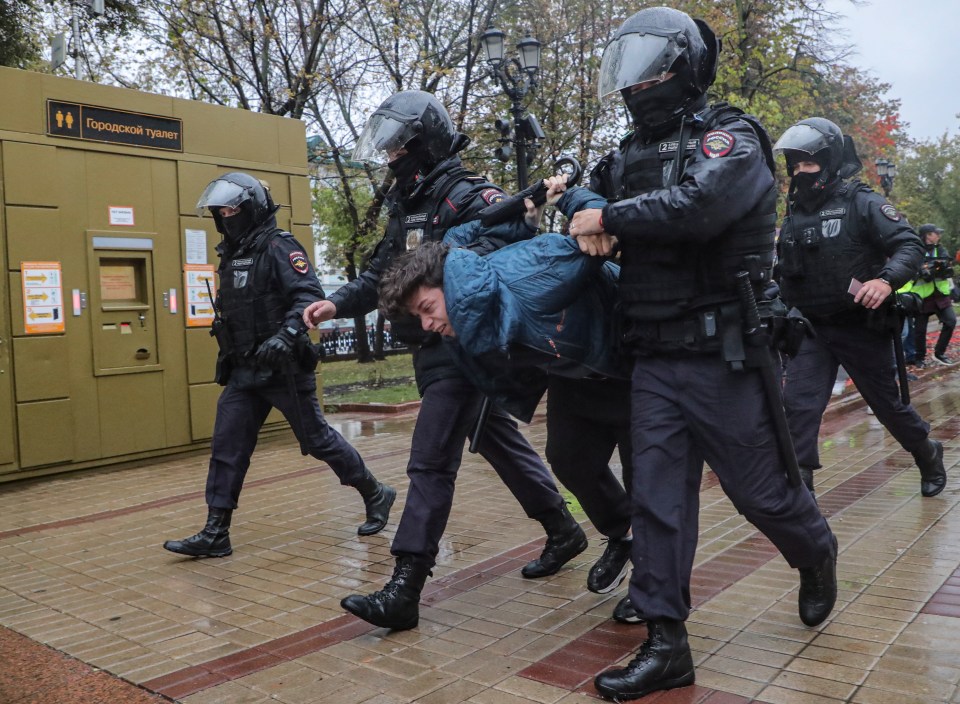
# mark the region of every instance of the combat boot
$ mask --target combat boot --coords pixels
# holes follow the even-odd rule
[[[376,534],[384,528],[389,518],[390,510],[396,498],[396,490],[391,487],[380,482],[367,470],[366,475],[356,487],[363,499],[366,512],[366,521],[356,529],[359,536],[368,536]]]
[[[602,697],[616,701],[637,699],[653,692],[692,685],[695,680],[695,671],[684,622],[675,620],[659,619],[647,622],[648,636],[634,659],[624,668],[611,669],[597,675],[594,681],[595,688]]]
[[[539,519],[547,534],[547,540],[540,556],[523,567],[521,573],[524,578],[539,578],[555,574],[563,565],[587,549],[588,543],[585,533],[569,512],[565,501],[560,508],[549,513],[546,517]]]
[[[432,575],[429,565],[410,556],[401,556],[397,558],[393,576],[381,590],[367,596],[356,594],[347,596],[340,602],[343,609],[374,625],[395,630],[408,630],[417,626],[419,618],[419,599],[427,577]]]
[[[210,507],[208,511],[208,516],[206,524],[200,532],[182,540],[167,540],[162,547],[172,552],[193,557],[220,557],[230,555],[232,551],[229,536],[229,530],[232,514],[232,509],[220,509]]]
[[[912,453],[921,475],[921,494],[925,497],[933,497],[942,492],[946,484],[946,473],[943,461],[943,445],[938,441],[928,438],[922,450]]]
[[[828,617],[836,602],[837,594],[837,585],[836,568],[838,548],[836,537],[831,534],[831,551],[818,566],[810,568],[800,568],[800,586],[798,600],[799,613],[801,621],[806,625],[812,627],[819,625]]]
[[[630,625],[643,623],[644,620],[633,605],[630,599],[629,595],[624,595],[617,604],[613,612],[612,617],[617,622]]]
[[[603,554],[591,568],[588,574],[587,585],[589,591],[596,593],[608,593],[618,587],[624,579],[628,571],[632,545],[632,539],[629,535],[621,538],[609,538]]]

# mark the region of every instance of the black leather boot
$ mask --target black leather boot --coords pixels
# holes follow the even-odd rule
[[[429,565],[410,556],[402,556],[397,558],[393,576],[381,590],[367,596],[356,594],[348,596],[341,601],[341,605],[345,610],[374,625],[395,630],[408,630],[417,626],[419,618],[419,599],[427,577],[432,575]]]
[[[555,574],[564,565],[587,548],[588,542],[585,533],[569,512],[565,502],[561,507],[540,520],[547,534],[545,546],[540,556],[523,567],[521,573],[524,578],[539,578]]]
[[[624,579],[629,569],[629,563],[633,539],[629,536],[617,538],[608,538],[607,546],[602,555],[591,568],[588,574],[587,585],[589,591],[597,593],[608,593],[618,587]]]
[[[356,529],[359,536],[364,536],[374,535],[384,528],[389,518],[390,510],[396,498],[396,490],[391,487],[380,482],[368,471],[365,477],[356,487],[363,499],[366,512],[366,521]]]
[[[615,608],[611,617],[617,622],[630,625],[643,623],[644,621],[630,600],[629,595],[626,595],[619,600]]]
[[[921,475],[921,494],[925,497],[932,497],[942,492],[946,484],[946,473],[943,461],[943,445],[938,441],[928,438],[923,449],[917,452],[912,453]]]
[[[653,692],[691,685],[695,680],[695,671],[684,622],[664,619],[647,622],[648,638],[641,646],[637,655],[626,667],[608,670],[596,676],[594,684],[599,694],[605,698],[617,701],[637,699]]]
[[[169,540],[164,543],[163,547],[168,550],[180,554],[195,557],[220,557],[230,555],[232,551],[229,536],[229,530],[232,514],[232,509],[220,509],[210,507],[208,511],[208,517],[205,527],[198,533],[182,540]]]
[[[798,600],[799,614],[802,622],[806,625],[812,627],[819,625],[827,618],[835,605],[837,596],[837,588],[836,567],[838,548],[836,537],[831,534],[831,551],[818,566],[810,568],[803,568],[799,569],[801,581]]]

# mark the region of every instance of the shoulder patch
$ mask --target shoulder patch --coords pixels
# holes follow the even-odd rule
[[[480,193],[480,197],[489,205],[502,201],[505,197],[503,192],[494,188],[488,188]]]
[[[292,268],[300,274],[306,274],[309,269],[309,264],[306,255],[301,251],[295,251],[290,253],[289,258]]]
[[[702,152],[709,158],[717,158],[725,156],[731,152],[735,144],[736,140],[732,134],[724,130],[711,130],[704,135],[702,145]]]
[[[894,222],[899,222],[901,219],[901,215],[893,205],[889,203],[885,203],[880,206],[880,211],[885,217]]]

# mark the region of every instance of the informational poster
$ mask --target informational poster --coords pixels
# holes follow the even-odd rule
[[[65,331],[61,268],[60,262],[21,262],[21,268],[24,310],[24,327],[27,334],[61,333]]]
[[[135,226],[135,212],[133,207],[129,206],[108,206],[108,218],[110,226],[123,226],[130,227]]]
[[[215,269],[213,265],[191,264],[185,264],[184,269],[186,301],[184,306],[187,327],[208,327],[212,325],[215,317],[213,303],[216,299],[216,285],[214,273]]]
[[[186,255],[186,264],[207,264],[207,234],[205,230],[189,229],[185,229]]]

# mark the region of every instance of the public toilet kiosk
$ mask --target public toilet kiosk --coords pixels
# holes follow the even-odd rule
[[[244,171],[266,181],[279,208],[277,222],[308,247],[313,240],[304,125],[301,121],[1,67],[0,92],[5,98],[0,115],[0,355],[0,481],[123,462],[205,447],[211,436],[219,387],[213,381],[217,343],[209,336],[219,237],[211,217],[199,218],[194,206],[207,183],[227,171]],[[284,421],[276,411],[267,423]]]

